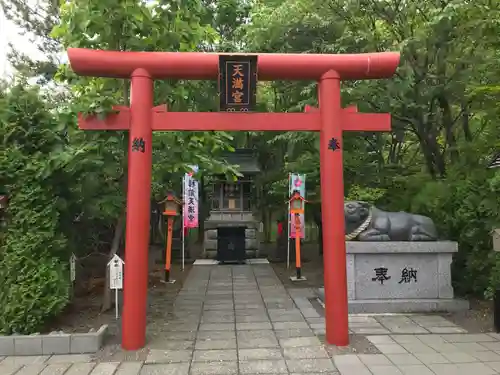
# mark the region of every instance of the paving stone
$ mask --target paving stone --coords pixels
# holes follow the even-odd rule
[[[145,362],[149,364],[154,363],[170,363],[187,362],[191,361],[192,357],[192,350],[163,350],[151,349]]]
[[[237,353],[236,349],[232,349],[228,350],[195,350],[193,354],[193,362],[219,361],[237,361],[238,359]]]
[[[165,338],[159,339],[159,338],[151,341],[147,346],[148,348],[152,349],[175,350],[181,350],[194,349],[194,345],[195,341],[193,340],[186,341],[174,340],[169,339],[164,337]]]
[[[500,362],[500,354],[497,353],[493,351],[483,351],[479,352],[471,352],[467,353],[474,357],[483,362]]]
[[[410,319],[419,324],[425,327],[430,326],[439,327],[452,326],[456,326],[454,323],[448,320],[441,316],[437,315],[412,315],[414,316],[409,316]]]
[[[461,374],[488,375],[493,375],[497,373],[497,372],[490,367],[483,363],[462,363],[457,365],[458,370],[457,374],[463,375]]]
[[[283,339],[297,337],[313,337],[315,336],[313,331],[312,330],[308,328],[303,328],[305,329],[294,329],[276,330],[275,333],[277,338],[279,339]]]
[[[336,368],[330,359],[297,359],[293,360],[286,360],[286,364],[290,372],[294,372],[298,373],[303,372],[308,372],[329,373],[336,370]]]
[[[236,349],[236,340],[234,339],[228,339],[224,340],[197,340],[195,345],[195,349],[198,350],[204,350],[227,349]]]
[[[481,342],[493,342],[497,341],[496,339],[487,334],[452,334],[450,335],[445,335],[441,336],[448,342],[453,343],[460,343]]]
[[[196,330],[192,331],[178,331],[170,332],[166,335],[162,335],[162,339],[163,338],[170,340],[188,341],[195,340],[196,336]]]
[[[68,370],[64,375],[89,375],[93,369],[96,365],[96,363],[75,363],[71,365],[71,366]],[[122,375],[124,374],[120,374],[118,375]]]
[[[464,329],[460,327],[426,327],[427,330],[431,333],[441,334],[460,333],[464,333],[468,332]]]
[[[238,373],[238,366],[237,362],[228,362],[193,362],[191,366],[191,375],[233,375]],[[183,373],[175,373],[175,375],[185,375],[188,373],[187,371]]]
[[[72,364],[64,364],[60,363],[58,364],[48,364],[39,375],[61,375],[65,374],[68,369],[71,365]]]
[[[496,342],[480,342],[480,345],[487,348],[487,349],[496,351],[500,351],[500,342],[494,341]]]
[[[16,373],[22,366],[23,365],[10,363],[9,364],[5,363],[0,363],[0,374],[5,375],[12,375]]]
[[[282,347],[290,347],[309,346],[317,346],[321,345],[321,344],[317,337],[298,337],[294,338],[280,339],[279,342]]]
[[[305,318],[312,318],[321,317],[321,315],[316,311],[317,310],[313,308],[309,308],[307,309],[302,309],[300,310],[302,314]]]
[[[199,327],[199,331],[230,331],[235,330],[235,324],[233,323],[201,323]]]
[[[143,364],[142,362],[122,362],[116,371],[113,375],[139,375],[141,371]]]
[[[259,348],[277,348],[279,347],[278,340],[274,337],[275,338],[270,337],[252,338],[246,339],[242,339],[238,336],[238,348],[244,349]]]
[[[462,352],[451,352],[449,353],[442,353],[442,354],[446,359],[452,363],[467,363],[478,362],[480,361],[476,358],[466,353]]]
[[[234,308],[234,304],[232,303],[220,303],[218,304],[209,305],[205,304],[203,307],[203,310],[206,311],[224,311],[233,310]]]
[[[270,322],[252,322],[250,323],[236,323],[236,330],[240,331],[249,330],[264,330],[269,329],[271,331],[272,327]]]
[[[3,360],[1,364],[4,365],[25,365],[34,364],[45,363],[49,357],[50,356],[8,356]]]
[[[400,334],[398,335],[391,335],[390,337],[392,341],[400,344],[413,344],[417,343],[418,344],[422,344],[422,340],[421,342],[415,335],[410,335]]]
[[[391,365],[384,365],[382,366],[374,366],[369,368],[369,369],[373,375],[401,375],[403,374],[398,367]]]
[[[429,347],[438,352],[443,353],[448,352],[446,353],[453,352],[457,352],[461,351],[453,344],[449,343],[441,343],[433,344],[432,343],[428,344]]]
[[[258,348],[254,349],[239,349],[238,356],[240,361],[258,360],[271,359],[282,359],[283,355],[280,349],[270,348]]]
[[[496,361],[494,362],[490,362],[486,363],[488,367],[489,367],[498,372],[500,372],[500,361]],[[1,363],[0,365],[1,367]]]
[[[419,359],[422,363],[426,365],[437,364],[445,364],[450,363],[442,354],[436,353],[415,353],[414,356]]]
[[[391,361],[385,355],[381,354],[361,354],[357,356],[361,361],[363,363],[369,367],[372,366],[376,366],[391,365]]]
[[[412,354],[387,354],[388,359],[393,363],[396,365],[418,365],[423,363]]]
[[[231,331],[199,331],[197,335],[197,340],[219,340],[236,339],[236,335],[235,331],[229,330]]]
[[[276,330],[297,329],[305,329],[309,328],[307,323],[305,322],[275,322],[274,324],[273,322],[273,328]]]
[[[194,324],[181,324],[173,322],[170,323],[172,324],[169,324],[165,325],[165,330],[169,332],[195,332],[198,328],[198,323]],[[170,334],[171,333],[167,334],[170,335]]]
[[[103,363],[98,363],[94,368],[90,375],[113,375],[119,365],[119,362],[101,362]]]
[[[438,335],[416,335],[416,336],[419,340],[427,345],[432,347],[432,345],[439,344],[443,344],[448,343],[442,336]]]
[[[429,368],[424,365],[401,365],[403,366],[398,366],[403,375],[434,375],[434,371],[433,373]],[[451,374],[446,374],[449,375],[453,375]]]
[[[353,333],[367,335],[374,335],[389,334],[392,333],[388,330],[384,328],[362,328],[352,327],[351,330]]]
[[[367,338],[371,343],[376,344],[394,344],[395,342],[391,336],[381,336],[377,335],[375,336],[368,336]],[[405,337],[407,337],[406,334]]]
[[[50,357],[47,361],[49,363],[74,363],[91,362],[92,360],[92,356],[87,354],[62,354],[58,355],[54,355]]]
[[[429,364],[427,365],[430,370],[433,371],[434,374],[439,375],[454,375],[458,374],[459,366],[455,364],[445,363],[442,363],[438,364]]]
[[[239,361],[239,369],[241,374],[288,374],[287,366],[284,360],[280,359],[281,360],[266,360],[244,361]]]
[[[323,346],[313,347],[315,346],[304,346],[302,347],[285,347],[283,352],[285,359],[304,359],[325,358],[330,358]]]
[[[147,364],[143,366],[141,370],[140,375],[185,375],[189,373],[189,367],[190,367],[189,363],[177,363],[173,364]],[[199,372],[196,374],[204,374]],[[209,374],[217,374],[213,372]],[[208,371],[206,374],[209,375]]]
[[[31,364],[23,366],[17,373],[16,371],[16,375],[38,375],[43,371],[46,366],[47,368],[47,364],[43,363],[40,363],[36,364]]]
[[[486,347],[481,344],[474,342],[470,342],[468,343],[454,343],[458,350],[464,352],[468,352],[475,351],[473,352],[482,351],[489,351],[490,349]],[[489,343],[485,343],[483,344],[487,344]]]
[[[375,318],[367,316],[351,315],[349,315],[348,320],[349,323],[365,323],[378,324],[377,320]]]
[[[275,339],[276,337],[275,333],[271,330],[249,330],[247,331],[238,331],[237,333],[237,337],[238,341],[243,341],[248,339],[267,338],[271,339]]]
[[[235,310],[235,316],[238,317],[250,316],[257,315],[267,315],[267,310],[264,308],[260,308],[258,309],[253,309],[239,310]]]
[[[403,354],[407,353],[407,352],[401,345],[397,344],[375,344],[375,345],[380,352],[384,354]]]
[[[265,314],[254,314],[256,315],[240,316],[236,316],[236,322],[239,323],[243,323],[262,322],[268,322],[268,324],[270,320],[269,317]]]
[[[208,317],[210,318],[202,317],[201,322],[202,324],[209,323],[235,323],[235,317],[233,316],[216,316],[212,317]]]
[[[235,303],[234,308],[236,310],[240,310],[259,309],[263,309],[264,307],[265,306],[261,303]]]
[[[420,342],[421,343],[416,342],[418,343],[409,343],[406,344],[404,343],[399,344],[410,353],[434,353],[437,351],[432,348]]]

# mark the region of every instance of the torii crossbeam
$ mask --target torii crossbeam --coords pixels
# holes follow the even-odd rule
[[[137,350],[145,345],[150,204],[152,149],[152,131],[320,131],[320,165],[322,205],[324,274],[326,317],[326,336],[328,343],[340,346],[349,345],[344,216],[344,196],[342,150],[342,131],[390,131],[390,114],[370,114],[358,113],[355,107],[341,108],[340,93],[340,80],[389,78],[394,74],[399,62],[399,54],[391,52],[347,55],[289,54],[258,54],[258,80],[317,80],[319,84],[319,109],[308,107],[305,113],[245,113],[223,112],[217,113],[169,112],[165,106],[153,107],[153,79],[218,79],[219,55],[212,53],[128,52],[69,49],[68,56],[74,72],[81,75],[101,77],[131,78],[131,107],[116,107],[117,112],[102,120],[96,118],[79,116],[79,128],[86,130],[129,130],[129,151],[125,263],[124,302],[122,328],[122,347],[127,350]],[[143,141],[140,145],[135,144],[136,139]]]

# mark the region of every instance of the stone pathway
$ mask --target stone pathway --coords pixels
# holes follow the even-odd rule
[[[443,374],[450,375],[472,373],[476,375],[500,374],[500,336],[496,334],[470,334],[438,315],[420,315],[350,316],[350,328],[353,334],[350,348],[338,348],[324,345],[324,319],[310,289],[285,289],[269,264],[253,265],[199,266],[193,267],[172,308],[164,313],[164,321],[148,327],[148,331],[157,330],[157,335],[150,335],[148,346],[145,350],[120,357],[120,361],[114,361],[112,357],[77,355],[0,358],[0,375],[240,375],[292,374],[297,375],[337,374],[348,375],[390,375],[399,374],[412,375]]]

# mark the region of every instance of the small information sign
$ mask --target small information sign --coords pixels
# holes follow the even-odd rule
[[[118,255],[114,255],[114,256],[108,264],[109,268],[110,276],[110,289],[123,289],[123,267],[124,263],[122,259]]]

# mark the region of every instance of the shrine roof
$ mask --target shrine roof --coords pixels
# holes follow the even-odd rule
[[[258,165],[257,157],[253,150],[245,149],[237,149],[233,152],[229,152],[224,154],[223,156],[229,164],[235,165],[239,165],[239,171],[244,174],[260,173],[260,169]]]

